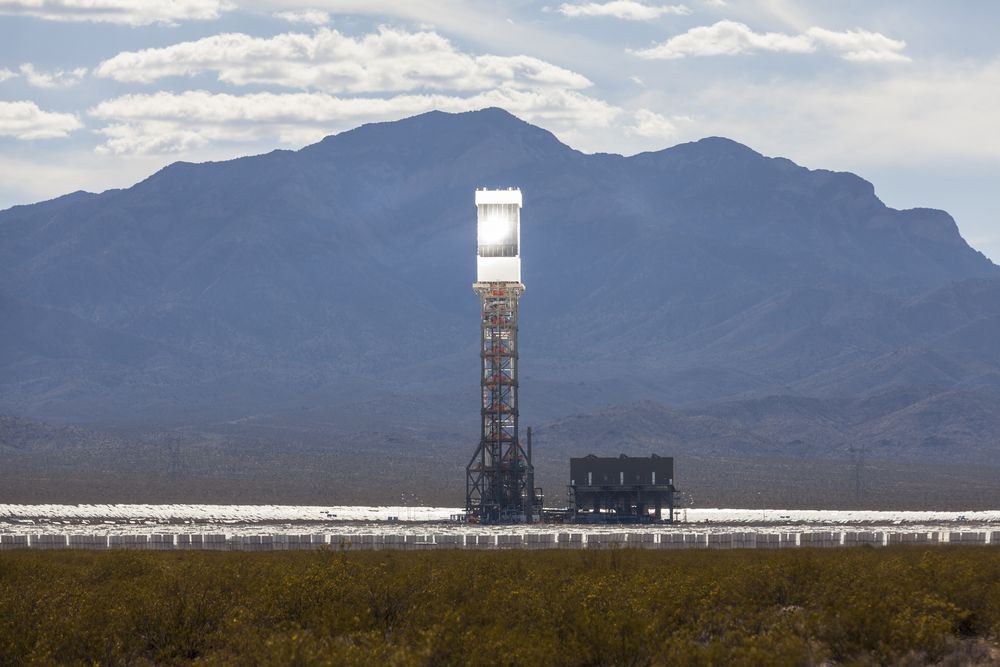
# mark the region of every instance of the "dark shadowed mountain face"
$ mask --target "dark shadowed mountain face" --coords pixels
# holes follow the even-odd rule
[[[804,169],[783,158],[767,158],[727,138],[713,138],[631,157],[583,154],[499,109],[460,114],[430,113],[397,122],[367,125],[305,148],[219,163],[172,165],[129,189],[95,195],[82,193],[0,212],[0,412],[61,421],[153,423],[206,423],[250,416],[308,414],[338,428],[467,429],[472,443],[477,421],[477,299],[470,289],[475,269],[473,192],[476,187],[517,185],[524,193],[522,242],[526,293],[522,301],[522,404],[526,422],[649,399],[683,408],[777,396],[853,401],[915,390],[914,405],[937,392],[957,392],[934,410],[963,410],[963,396],[1000,389],[1000,270],[961,238],[952,217],[938,210],[890,210],[876,197],[872,185],[853,174]],[[749,427],[748,449],[768,430]]]

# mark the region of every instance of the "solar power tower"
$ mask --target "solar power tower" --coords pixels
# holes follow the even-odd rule
[[[472,287],[480,298],[481,437],[474,454],[467,467],[467,490],[466,509],[469,520],[484,523],[506,523],[529,522],[536,518],[541,509],[534,488],[534,474],[530,453],[530,438],[527,452],[521,445],[519,437],[518,374],[518,303],[526,287],[521,283],[520,258],[520,211],[523,199],[519,189],[509,188],[505,190],[476,190],[475,197],[477,212],[477,280]]]

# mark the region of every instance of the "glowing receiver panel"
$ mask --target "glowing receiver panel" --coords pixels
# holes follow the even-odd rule
[[[482,282],[521,282],[519,246],[520,242],[520,225],[519,214],[522,203],[521,191],[517,189],[493,190],[476,190],[475,199],[477,210],[477,281]]]

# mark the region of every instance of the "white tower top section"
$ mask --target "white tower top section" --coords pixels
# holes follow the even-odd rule
[[[477,212],[477,282],[521,282],[520,259],[520,209],[522,205],[522,196],[520,190],[515,188],[510,188],[503,190],[476,190],[475,197]]]

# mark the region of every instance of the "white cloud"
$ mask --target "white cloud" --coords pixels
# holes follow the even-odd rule
[[[633,0],[612,0],[605,2],[589,2],[580,4],[566,3],[559,6],[557,10],[564,15],[571,17],[611,17],[624,20],[641,21],[653,20],[667,14],[682,15],[690,14],[691,10],[684,5],[667,5],[647,4]]]
[[[860,30],[850,30],[843,32],[831,31],[816,27],[808,29],[806,34],[818,44],[841,54],[844,59],[861,62],[907,62],[909,58],[900,52],[906,47],[905,41],[892,39],[881,34]]]
[[[24,101],[4,102],[0,101],[0,136],[12,137],[23,140],[57,138],[65,137],[71,132],[83,126],[75,115],[67,113],[49,112],[41,110],[34,102]]]
[[[634,124],[626,128],[627,134],[655,139],[671,139],[677,136],[677,127],[673,120],[647,109],[639,109],[634,114]]]
[[[275,17],[291,23],[301,23],[317,25],[325,25],[329,23],[331,19],[330,14],[326,11],[314,9],[308,9],[304,10],[294,10],[278,12],[274,14]]]
[[[682,34],[678,35],[655,47],[633,52],[638,56],[649,59],[673,59],[691,56],[732,55],[757,50],[779,51],[805,53],[813,51],[816,47],[805,35],[793,36],[780,33],[756,33],[744,24],[731,21],[720,21],[710,26],[701,26],[693,28]]]
[[[72,86],[80,82],[87,72],[87,68],[76,68],[72,70],[57,70],[49,72],[38,71],[31,63],[26,63],[21,65],[19,69],[21,74],[31,86],[42,88],[52,88]]]
[[[445,90],[483,90],[497,86],[585,88],[592,83],[580,74],[529,56],[470,55],[459,51],[445,38],[431,31],[411,32],[383,27],[376,32],[356,38],[323,27],[312,35],[290,33],[268,38],[257,38],[242,34],[223,34],[161,48],[121,53],[101,63],[95,70],[95,74],[125,82],[150,82],[168,76],[189,76],[204,72],[215,72],[221,82],[238,85],[259,84],[336,92],[365,93],[379,91]]]
[[[528,91],[503,88],[464,97],[445,95],[401,95],[387,98],[367,97],[342,98],[323,93],[258,93],[243,95],[215,94],[205,91],[177,93],[162,92],[146,95],[127,95],[100,103],[89,112],[93,116],[109,123],[98,131],[107,138],[99,151],[120,154],[141,154],[188,151],[219,142],[275,141],[288,146],[299,146],[319,139],[327,134],[366,122],[395,119],[432,110],[459,112],[495,106],[502,107],[524,119],[557,130],[561,128],[600,128],[609,126],[623,113],[620,108],[573,91],[552,89]]]
[[[103,22],[138,26],[156,23],[171,24],[188,20],[211,20],[219,18],[222,12],[232,9],[234,5],[226,0],[0,0],[0,14],[32,17],[46,20],[74,22]]]
[[[848,60],[859,62],[901,62],[910,60],[900,52],[905,48],[905,42],[887,37],[881,34],[862,30],[851,30],[839,32],[814,27],[796,35],[775,32],[757,33],[744,24],[724,19],[712,25],[693,28],[649,49],[633,51],[635,55],[648,59],[674,59],[692,56],[732,55],[762,51],[794,53],[811,53],[820,48],[829,50]]]
[[[17,77],[16,73],[8,69],[4,68],[0,68],[0,82],[6,81],[6,80]]]

